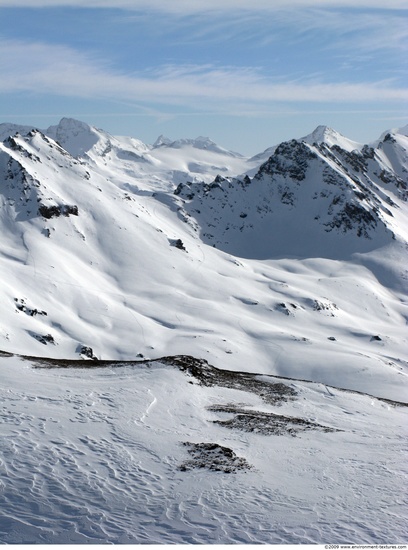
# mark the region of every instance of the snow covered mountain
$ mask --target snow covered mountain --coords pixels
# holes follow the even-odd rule
[[[406,340],[406,249],[408,238],[407,213],[407,136],[387,133],[375,148],[366,146],[350,151],[333,142],[337,139],[344,145],[346,139],[332,131],[320,129],[310,136],[331,139],[310,144],[312,137],[280,144],[252,177],[213,175],[218,166],[243,169],[248,159],[229,152],[203,139],[168,143],[164,138],[151,148],[132,138],[116,138],[78,121],[64,119],[45,133],[37,130],[11,135],[0,144],[2,311],[0,321],[0,348],[13,353],[66,358],[80,357],[89,348],[98,359],[129,359],[184,354],[204,358],[217,366],[305,378],[402,400],[408,358]],[[197,181],[196,165],[206,166],[205,181]],[[1,134],[18,130],[2,125]],[[184,176],[172,184],[176,172]]]
[[[223,178],[219,176],[210,184],[180,184],[175,193],[186,200],[185,211],[199,221],[200,227],[216,229],[217,239],[209,231],[204,236],[205,240],[235,255],[255,258],[302,257],[348,258],[355,252],[364,252],[380,248],[399,236],[406,240],[406,213],[395,200],[405,203],[408,197],[406,168],[407,163],[406,140],[402,135],[395,139],[388,133],[376,149],[366,146],[359,150],[348,151],[348,141],[335,132],[320,128],[306,138],[280,144],[269,159],[262,164],[252,179]],[[334,142],[341,142],[346,148],[341,147]]]
[[[408,140],[406,128],[387,132],[370,145],[356,144],[328,127],[319,127],[307,137],[278,144],[251,158],[225,150],[206,138],[171,140],[162,136],[151,146],[131,137],[117,137],[73,119],[66,119],[44,131],[7,124],[0,125],[0,361],[3,428],[0,461],[0,539],[6,543],[372,543],[406,543],[407,537],[405,517],[407,468],[403,453],[406,437],[408,354],[408,189]]]
[[[105,170],[110,168],[138,178],[139,183],[144,182],[150,191],[156,187],[161,190],[165,188],[172,189],[173,185],[191,179],[195,181],[205,180],[210,181],[217,174],[235,175],[248,169],[248,160],[241,155],[229,151],[218,146],[208,138],[185,139],[173,141],[163,136],[159,137],[154,144],[150,146],[134,138],[124,137],[114,137],[103,131],[76,120],[64,118],[57,126],[51,127],[44,131],[46,135],[57,141],[74,157],[84,157],[96,167],[102,162]],[[249,166],[255,166],[255,162],[249,162]]]

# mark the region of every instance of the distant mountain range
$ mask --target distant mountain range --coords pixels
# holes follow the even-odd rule
[[[224,149],[205,137],[173,141],[161,135],[152,146],[130,137],[116,137],[79,121],[65,118],[57,125],[42,131],[25,126],[0,123],[0,271],[1,275],[0,350],[43,357],[118,359],[150,358],[189,353],[222,368],[301,378],[403,400],[408,370],[407,320],[408,168],[408,127],[386,132],[376,141],[364,146],[323,125],[304,138],[284,142],[250,158]]]

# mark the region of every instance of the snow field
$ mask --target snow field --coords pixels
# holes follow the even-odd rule
[[[358,543],[377,544],[389,542],[404,543],[407,534],[403,511],[406,500],[403,480],[407,478],[406,443],[407,410],[363,395],[347,393],[318,384],[287,381],[298,393],[296,399],[279,406],[267,405],[257,396],[248,392],[216,387],[202,387],[192,378],[167,365],[158,363],[83,369],[63,368],[34,370],[32,363],[13,357],[1,357],[0,362],[3,424],[1,430],[3,442],[0,467],[1,539],[7,543],[271,543]],[[219,403],[237,403],[248,409],[305,418],[342,431],[330,433],[309,430],[294,437],[260,434],[228,429],[212,422],[229,415],[208,411],[206,407]],[[183,472],[178,469],[187,456],[181,442],[216,442],[231,448],[253,466],[252,470],[228,474],[201,469]]]

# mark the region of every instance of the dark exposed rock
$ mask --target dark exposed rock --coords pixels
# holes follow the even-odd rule
[[[46,345],[50,343],[55,344],[55,342],[54,337],[50,334],[43,335],[34,333],[32,333],[32,336],[37,340],[43,344]]]
[[[355,172],[365,172],[367,168],[367,153],[363,155],[358,151],[353,151],[349,152],[337,145],[333,145],[331,150],[336,153],[338,157],[340,157],[342,164],[347,164],[352,167]]]
[[[174,191],[173,194],[176,195],[180,195],[185,186],[189,184],[187,183],[188,184],[181,183],[180,182]]]
[[[67,217],[70,215],[78,216],[78,207],[75,205],[52,205],[48,206],[44,204],[40,204],[38,211],[40,215],[47,219],[49,219],[63,215]]]
[[[196,469],[205,469],[216,472],[233,473],[252,469],[252,467],[245,458],[237,456],[233,450],[227,447],[222,446],[216,443],[198,443],[184,442],[183,444],[186,448],[191,458],[180,465],[179,470],[186,471]]]
[[[387,133],[384,138],[383,141],[384,142],[388,142],[395,143],[396,141],[396,139],[389,133]]]
[[[364,145],[364,146],[361,151],[362,156],[366,159],[374,159],[375,157],[375,150],[374,148],[367,145]]]
[[[94,355],[92,347],[87,346],[85,345],[81,345],[83,346],[79,346],[79,354],[83,356],[96,361],[98,360],[97,356]]]
[[[232,418],[225,420],[215,420],[212,422],[230,429],[234,429],[266,435],[284,435],[288,434],[296,437],[296,433],[312,430],[317,430],[325,432],[334,432],[339,430],[300,418],[278,415],[273,413],[250,410],[232,404],[228,405],[214,405],[206,408],[213,412],[229,413],[233,414]]]
[[[35,315],[47,316],[47,312],[43,310],[40,310],[36,308],[31,308],[26,305],[25,300],[26,299],[21,299],[15,298],[16,306],[18,310],[23,312],[32,317],[37,316]]]
[[[286,176],[298,182],[305,179],[307,170],[309,166],[309,161],[318,157],[305,143],[292,140],[281,144],[276,149],[274,153],[260,168],[254,179],[260,179],[263,175],[267,174],[272,176],[277,175],[281,175]]]
[[[291,312],[289,310],[286,304],[282,302],[283,303],[278,303],[276,306],[276,310],[289,316]]]
[[[180,250],[186,251],[186,249],[181,239],[169,239],[170,245]]]
[[[346,232],[355,230],[358,237],[363,236],[369,240],[370,236],[368,231],[374,229],[377,225],[377,220],[370,211],[355,203],[347,202],[341,210],[335,215],[331,221],[325,224],[327,232],[336,229],[341,230],[345,233]]]

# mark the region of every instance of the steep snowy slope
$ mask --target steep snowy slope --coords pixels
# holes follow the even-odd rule
[[[187,354],[206,359],[218,367],[301,378],[406,401],[406,376],[408,372],[406,261],[407,223],[407,138],[400,134],[387,134],[376,148],[366,147],[351,151],[332,141],[312,144],[295,140],[279,145],[270,158],[259,167],[254,177],[213,177],[218,164],[228,168],[225,173],[239,173],[251,167],[244,158],[221,149],[207,139],[171,141],[162,138],[151,148],[132,138],[117,138],[78,122],[65,119],[47,135],[38,130],[8,138],[0,145],[1,287],[0,348],[13,353],[65,358],[133,359],[138,356],[153,358],[176,354]],[[200,161],[208,182],[198,182],[191,164]]]
[[[407,137],[387,135],[376,149],[368,147],[350,152],[337,145],[330,146],[324,142],[309,145],[304,141],[293,140],[279,145],[272,156],[261,166],[253,178],[233,179],[218,177],[210,184],[180,184],[175,193],[186,201],[184,208],[206,231],[202,238],[236,256],[266,259],[280,257],[318,257],[348,259],[355,252],[367,252],[389,244],[397,236],[406,241],[408,233],[406,219],[407,181]],[[211,226],[218,237],[211,235]]]

